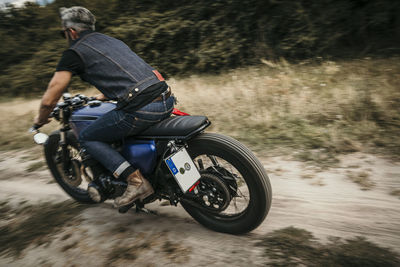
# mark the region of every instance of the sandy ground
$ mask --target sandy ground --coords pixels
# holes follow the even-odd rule
[[[400,188],[400,163],[392,162],[374,155],[356,153],[341,157],[341,162],[338,167],[323,171],[315,167],[283,157],[260,158],[270,176],[273,192],[273,203],[269,214],[264,222],[254,231],[246,235],[236,236],[218,233],[206,229],[193,220],[181,207],[161,206],[159,201],[146,206],[159,214],[137,214],[132,211],[125,214],[118,214],[109,202],[86,209],[81,215],[82,220],[80,224],[65,227],[53,240],[50,245],[30,246],[19,258],[5,257],[0,258],[0,266],[83,266],[109,265],[108,256],[110,251],[117,246],[132,248],[136,256],[134,260],[120,258],[111,263],[120,266],[134,265],[140,266],[262,266],[269,260],[262,254],[262,248],[255,246],[256,242],[269,232],[289,226],[293,226],[308,230],[323,242],[330,236],[349,238],[363,235],[367,240],[400,253],[400,198],[389,193]],[[63,201],[70,198],[55,184],[49,183],[52,179],[47,169],[27,173],[26,169],[32,162],[25,152],[7,152],[0,154],[0,200],[8,200],[15,203],[26,200],[33,204],[45,201]],[[349,174],[366,173],[375,185],[369,190],[361,190],[359,185],[349,181]],[[173,252],[165,249],[172,246]]]

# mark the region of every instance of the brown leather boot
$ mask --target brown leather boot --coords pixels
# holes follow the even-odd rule
[[[126,190],[122,196],[115,198],[114,205],[116,208],[120,207],[125,206],[132,203],[138,199],[142,200],[154,193],[154,190],[149,182],[142,175],[138,169],[136,171],[129,175],[127,179],[128,186]]]

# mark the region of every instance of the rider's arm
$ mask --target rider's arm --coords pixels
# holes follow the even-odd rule
[[[43,95],[39,111],[39,114],[34,123],[38,125],[42,125],[49,122],[48,117],[56,105],[59,99],[68,85],[72,77],[72,73],[68,71],[57,71],[49,83],[48,87],[44,95]]]

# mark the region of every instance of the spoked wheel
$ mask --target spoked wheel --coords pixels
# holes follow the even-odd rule
[[[56,181],[66,193],[79,202],[84,203],[95,203],[90,197],[87,191],[88,182],[84,177],[83,173],[81,173],[81,159],[79,153],[79,148],[78,143],[75,137],[72,133],[68,133],[66,140],[69,160],[68,168],[65,171],[62,161],[62,149],[60,145],[60,135],[59,131],[55,131],[50,135],[47,143],[44,148],[46,161],[52,174]]]
[[[266,216],[270,208],[272,194],[269,179],[263,167],[256,157],[244,145],[233,139],[222,135],[207,133],[198,136],[188,142],[188,151],[201,174],[200,182],[193,191],[194,199],[203,208],[183,202],[182,205],[189,214],[200,223],[209,228],[217,231],[235,234],[245,233],[254,229],[262,223]]]

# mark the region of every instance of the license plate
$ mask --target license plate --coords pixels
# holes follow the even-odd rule
[[[191,158],[184,147],[179,149],[176,153],[168,157],[165,161],[167,165],[177,182],[180,187],[184,193],[190,188],[199,180],[201,176]]]

